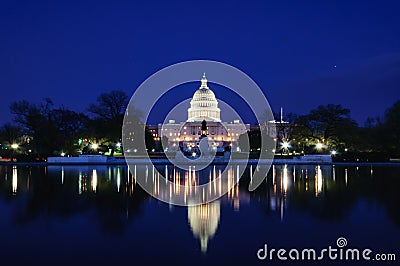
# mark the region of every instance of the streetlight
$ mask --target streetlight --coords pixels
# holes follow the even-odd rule
[[[11,157],[11,161],[14,161],[14,154],[17,149],[18,149],[19,145],[15,143],[14,143],[10,145],[12,146],[11,147],[13,151],[12,152]]]
[[[281,145],[282,148],[281,153],[282,154],[283,152],[283,154],[287,152],[289,152],[289,148],[290,146],[289,142],[285,141],[283,141]]]
[[[95,143],[91,145],[92,149],[97,150],[99,146],[99,145]]]
[[[291,145],[287,142],[285,140],[282,144],[283,149],[288,149],[290,146]]]
[[[321,143],[317,143],[316,145],[316,149],[320,150],[321,149],[323,148],[323,144]]]

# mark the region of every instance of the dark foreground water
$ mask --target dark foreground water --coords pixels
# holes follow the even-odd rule
[[[145,265],[254,265],[285,265],[274,256],[272,262],[268,257],[261,262],[257,257],[257,251],[267,243],[269,249],[298,249],[313,248],[317,250],[330,247],[338,248],[336,240],[343,236],[347,242],[346,248],[371,249],[371,262],[360,261],[362,265],[400,265],[400,167],[390,166],[311,166],[275,165],[261,186],[254,193],[247,190],[252,169],[247,168],[238,185],[222,198],[209,204],[195,207],[184,207],[170,206],[151,197],[136,184],[133,176],[128,174],[127,167],[111,166],[0,166],[0,265],[19,265],[44,263],[55,265],[101,265],[106,264]],[[378,262],[374,256],[378,254],[396,254],[396,262]],[[220,170],[220,165],[205,170],[211,173]],[[328,258],[312,265],[332,263]],[[343,265],[344,261],[335,260],[333,265]],[[299,265],[298,261],[286,261],[291,265]],[[174,173],[170,165],[169,173]]]

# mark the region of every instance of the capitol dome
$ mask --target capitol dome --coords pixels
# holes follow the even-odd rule
[[[201,82],[201,87],[195,92],[192,99],[190,103],[190,107],[188,110],[188,118],[187,122],[200,122],[204,120],[214,122],[220,122],[220,110],[218,107],[218,102],[213,92],[207,85],[207,80],[204,72]]]

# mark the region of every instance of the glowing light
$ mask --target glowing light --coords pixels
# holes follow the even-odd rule
[[[284,149],[288,149],[290,146],[291,145],[287,142],[285,140],[282,144],[282,146]]]
[[[315,191],[317,197],[322,191],[323,185],[323,183],[322,172],[320,167],[319,164],[316,168],[315,185]]]
[[[63,157],[66,155],[63,151],[60,155]]]
[[[117,171],[117,191],[120,192],[121,178],[120,168],[118,168]]]
[[[17,193],[18,182],[17,178],[18,179],[17,167],[15,166],[13,166],[12,173],[12,191],[14,195]]]
[[[317,149],[319,150],[323,148],[323,144],[321,143],[317,143],[316,146]]]
[[[64,175],[65,175],[64,171],[64,167],[62,167],[61,172],[61,182],[63,185],[64,181]]]
[[[194,158],[196,156],[196,152],[193,152],[192,155]]]
[[[97,174],[97,170],[95,169],[93,169],[92,174],[92,188],[93,192],[96,192],[97,188],[98,179]]]
[[[82,174],[83,173],[79,172],[78,185],[78,194],[81,195],[82,193]]]
[[[15,143],[11,145],[11,148],[14,149],[18,149],[19,145]]]
[[[336,155],[338,153],[334,150],[332,150],[331,153],[332,155]]]
[[[285,165],[283,169],[283,186],[284,192],[286,192],[288,188],[288,172],[287,165]]]
[[[119,142],[117,142],[116,145],[116,147],[121,147],[121,143]]]
[[[94,145],[93,143],[91,147],[93,147],[91,148],[95,150],[98,149],[99,145],[94,143]]]

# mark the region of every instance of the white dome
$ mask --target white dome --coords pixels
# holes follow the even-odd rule
[[[220,110],[218,107],[218,102],[213,92],[207,85],[207,80],[204,72],[201,82],[201,86],[194,94],[192,99],[190,103],[191,106],[188,110],[188,122],[200,122],[204,120],[216,122],[220,122]]]
[[[199,88],[194,94],[192,100],[195,101],[216,101],[215,95],[208,87],[206,88]]]

